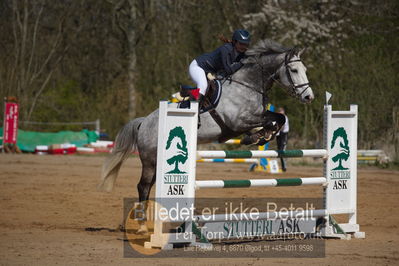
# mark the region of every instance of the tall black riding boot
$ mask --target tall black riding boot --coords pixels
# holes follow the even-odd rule
[[[204,100],[204,95],[200,94],[199,95],[197,102],[198,100],[198,129],[199,129],[201,125],[200,112],[202,108]]]

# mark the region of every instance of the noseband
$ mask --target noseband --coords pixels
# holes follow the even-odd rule
[[[294,60],[290,60],[288,56],[291,53],[287,53],[284,60],[285,72],[288,80],[290,84],[290,94],[297,97],[301,97],[304,92],[310,87],[309,84],[310,83],[305,83],[297,85],[295,85],[291,76],[291,69],[289,65],[290,63],[297,62],[303,62],[299,59]],[[306,87],[298,96],[296,93],[296,89],[304,87],[306,86]],[[276,73],[278,70],[277,68]]]

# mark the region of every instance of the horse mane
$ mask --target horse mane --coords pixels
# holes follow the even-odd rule
[[[287,48],[282,45],[281,44],[269,39],[265,39],[259,41],[251,48],[246,51],[246,55],[249,56],[258,56],[262,55],[279,54],[293,50],[291,48]]]

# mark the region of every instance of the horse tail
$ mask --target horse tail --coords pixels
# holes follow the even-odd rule
[[[116,138],[114,147],[110,156],[107,157],[102,168],[101,181],[97,188],[102,191],[111,191],[118,175],[118,173],[123,162],[128,158],[132,151],[137,150],[137,141],[138,131],[142,122],[144,119],[142,116],[141,118],[137,118],[131,121],[122,128],[118,133]]]

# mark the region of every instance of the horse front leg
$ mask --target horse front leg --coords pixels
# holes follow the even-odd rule
[[[264,125],[263,127],[265,130],[265,140],[268,141],[273,140],[277,134],[281,129],[287,120],[283,114],[267,111],[265,115]]]
[[[277,134],[285,123],[285,116],[281,114],[273,112],[267,111],[263,118],[262,126],[254,128],[248,132],[246,136],[241,140],[241,144],[248,145],[253,145],[253,144],[262,146],[274,139]]]

